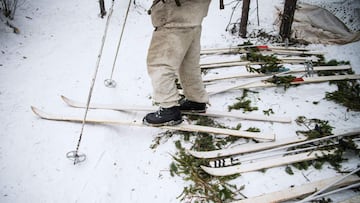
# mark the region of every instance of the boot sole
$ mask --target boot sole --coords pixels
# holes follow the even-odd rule
[[[206,110],[181,110],[181,113],[206,113]]]
[[[168,122],[153,124],[155,123],[149,123],[145,120],[143,120],[143,124],[149,126],[155,127],[168,126],[173,126],[181,124],[183,120],[173,121],[168,121]]]

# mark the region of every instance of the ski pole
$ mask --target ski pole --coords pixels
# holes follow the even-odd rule
[[[96,78],[99,68],[100,61],[104,46],[108,28],[109,26],[109,20],[112,13],[113,12],[114,0],[112,2],[112,3],[107,20],[104,33],[102,38],[102,42],[99,53],[97,59],[96,66],[94,74],[89,91],[84,117],[82,121],[82,124],[80,133],[76,149],[75,151],[71,151],[66,154],[67,158],[68,158],[73,161],[74,165],[78,163],[82,162],[86,160],[86,155],[84,154],[79,154],[79,149],[82,138],[88,112],[93,91],[96,79]]]
[[[129,0],[129,2],[127,10],[124,21],[122,29],[118,43],[116,52],[115,57],[114,59],[111,73],[110,78],[105,80],[104,83],[106,87],[112,88],[116,87],[116,82],[117,81],[113,80],[113,75],[115,68],[116,63],[119,51],[122,39],[122,38],[124,31],[127,19],[131,4],[131,0]]]

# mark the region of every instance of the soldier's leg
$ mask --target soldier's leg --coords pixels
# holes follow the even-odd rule
[[[191,43],[191,33],[189,33],[187,28],[161,28],[154,32],[153,35],[148,54],[147,62],[148,66],[148,72],[151,79],[154,91],[153,92],[154,101],[160,105],[160,109],[158,111],[147,114],[143,120],[145,124],[154,126],[169,125],[175,125],[181,123],[182,121],[179,105],[178,101],[180,98],[175,82],[177,76],[178,70]]]
[[[188,100],[201,103],[208,103],[209,99],[202,80],[200,65],[199,66],[200,58],[200,53],[201,45],[200,47],[201,26],[193,27],[193,39],[191,44],[188,50],[180,67],[179,72],[179,76],[183,90],[185,96]]]
[[[153,100],[161,106],[166,108],[177,105],[180,98],[175,82],[177,75],[178,70],[180,66],[188,48],[191,42],[189,39],[189,34],[186,29],[174,28],[161,28],[155,31],[154,31],[150,46],[148,53],[147,61],[148,73],[151,79],[153,88]]]

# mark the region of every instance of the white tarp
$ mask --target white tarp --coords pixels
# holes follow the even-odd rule
[[[310,43],[335,44],[344,44],[360,40],[360,32],[355,33],[350,31],[343,22],[338,19],[335,15],[324,9],[313,5],[305,4],[299,4],[295,12],[294,19],[292,26],[292,37],[297,39],[304,40]]]

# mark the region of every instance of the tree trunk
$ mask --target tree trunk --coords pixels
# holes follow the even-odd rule
[[[245,38],[246,38],[247,31],[248,17],[250,5],[250,0],[243,0],[242,15],[241,14],[240,31],[240,37]]]
[[[222,9],[224,9],[224,0],[220,0],[219,8]]]
[[[100,15],[102,19],[106,14],[105,5],[104,0],[99,0],[100,10]]]
[[[285,40],[288,39],[289,41],[291,34],[291,27],[293,22],[296,6],[297,0],[286,0],[285,2],[283,15],[282,17],[282,21],[280,27],[280,35],[284,41]]]

